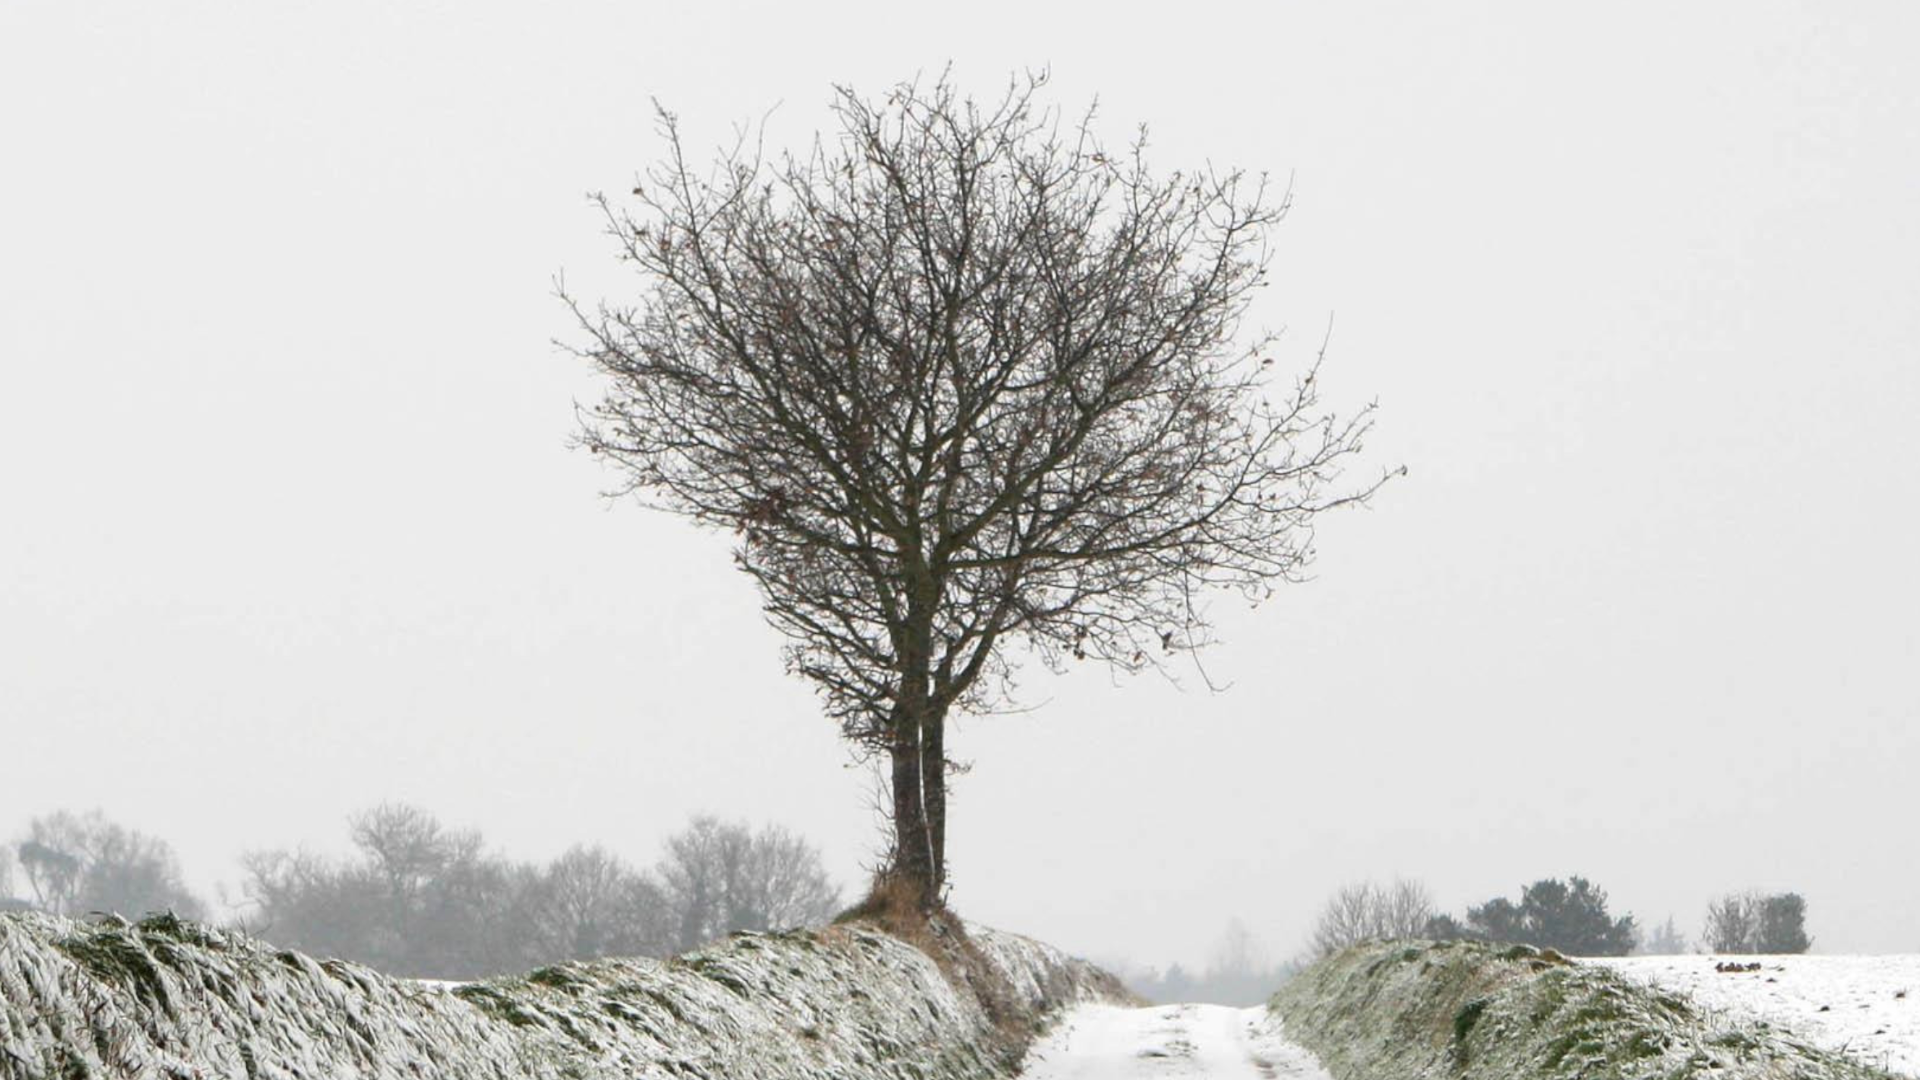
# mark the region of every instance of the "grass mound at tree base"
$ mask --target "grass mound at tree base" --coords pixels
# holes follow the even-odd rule
[[[994,1030],[994,1041],[1010,1063],[1017,1065],[1035,1036],[1043,1032],[1053,1015],[1068,1004],[1091,999],[1131,1005],[1146,1004],[1116,976],[1083,962],[1055,963],[1032,950],[1052,951],[1032,940],[997,932],[970,933],[966,924],[944,904],[923,910],[910,883],[883,873],[876,876],[866,896],[834,919],[834,926],[869,926],[913,946],[932,959],[951,986],[978,1001]]]
[[[1313,1051],[1337,1080],[1684,1080],[1868,1080],[1890,1076],[1810,1045],[1763,1022],[1703,1012],[1685,998],[1636,983],[1603,968],[1572,962],[1550,951],[1467,942],[1403,943],[1361,945],[1319,962],[1288,983],[1271,1001],[1290,1037]]]

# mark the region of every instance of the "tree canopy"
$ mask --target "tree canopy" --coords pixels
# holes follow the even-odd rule
[[[1500,896],[1468,911],[1467,922],[1475,936],[1502,942],[1521,942],[1554,949],[1574,956],[1625,956],[1638,940],[1634,916],[1610,916],[1606,891],[1577,874],[1566,880],[1543,879],[1525,887],[1518,904]]]
[[[641,278],[636,299],[589,308],[570,300],[589,336],[581,351],[605,376],[606,396],[584,415],[584,445],[617,463],[625,493],[738,535],[736,563],[758,583],[768,618],[787,637],[789,668],[812,682],[849,740],[892,761],[893,867],[934,897],[945,878],[945,721],[950,709],[989,710],[1009,701],[1015,645],[1056,667],[1084,658],[1136,672],[1210,641],[1204,593],[1231,588],[1257,601],[1308,566],[1317,515],[1366,498],[1378,483],[1338,487],[1341,464],[1360,449],[1372,408],[1339,419],[1318,406],[1317,361],[1278,379],[1270,335],[1242,336],[1241,323],[1265,278],[1269,233],[1289,204],[1262,176],[1209,169],[1155,173],[1143,135],[1118,153],[1104,147],[1090,111],[1075,122],[1037,103],[1040,79],[1020,81],[984,105],[942,81],[897,86],[878,102],[839,87],[831,105],[838,128],[800,152],[770,155],[744,137],[707,168],[688,159],[673,115],[659,114],[669,153],[623,200],[598,200],[623,259]]]

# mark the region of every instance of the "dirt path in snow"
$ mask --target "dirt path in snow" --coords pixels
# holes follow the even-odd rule
[[[1195,1077],[1244,1080],[1329,1080],[1328,1075],[1308,1052],[1279,1035],[1266,1009],[1189,1004],[1133,1008],[1105,1005],[1082,1005],[1066,1013],[1052,1033],[1032,1048],[1020,1080],[1154,1080]]]

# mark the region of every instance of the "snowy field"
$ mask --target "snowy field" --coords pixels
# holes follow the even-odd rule
[[[1582,961],[1607,966],[1628,976],[1687,993],[1704,1009],[1750,1013],[1817,1046],[1844,1053],[1862,1063],[1906,1076],[1920,1077],[1920,955],[1866,956],[1765,956],[1743,957],[1685,955]],[[1714,970],[1717,962],[1762,964],[1757,972],[1725,973]]]
[[[1020,1080],[1144,1080],[1198,1077],[1239,1080],[1330,1080],[1311,1054],[1281,1037],[1276,1022],[1264,1006],[1247,1008],[1191,1004],[1137,1008],[1088,1003],[1071,1009],[1029,1054]]]

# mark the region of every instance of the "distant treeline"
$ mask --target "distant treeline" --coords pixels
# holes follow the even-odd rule
[[[1308,951],[1314,958],[1324,957],[1363,942],[1406,939],[1471,940],[1528,944],[1574,956],[1623,956],[1631,954],[1677,954],[1689,951],[1687,940],[1672,918],[1648,933],[1631,914],[1615,917],[1609,911],[1606,891],[1578,874],[1565,879],[1543,879],[1523,887],[1518,900],[1498,896],[1466,910],[1464,918],[1438,911],[1423,884],[1400,879],[1387,886],[1367,882],[1346,886],[1329,899],[1318,920]],[[1721,897],[1709,907],[1702,946],[1716,953],[1805,953],[1812,943],[1805,930],[1806,902],[1799,894],[1747,892]]]
[[[1299,970],[1299,964],[1288,961],[1272,962],[1241,920],[1233,918],[1217,942],[1205,969],[1191,970],[1177,963],[1163,969],[1137,969],[1123,962],[1110,962],[1106,966],[1120,976],[1129,989],[1151,1002],[1162,1004],[1194,1002],[1248,1007],[1264,1003],[1283,984]]]
[[[653,867],[637,869],[600,846],[574,846],[545,865],[510,860],[488,851],[479,832],[448,828],[420,808],[389,803],[355,815],[348,821],[353,854],[343,860],[286,848],[248,853],[242,858],[244,904],[236,925],[285,947],[356,961],[401,976],[462,979],[607,956],[665,956],[685,951],[732,932],[814,924],[830,918],[841,902],[815,847],[777,825],[759,829],[700,816],[668,840]],[[115,913],[133,917],[160,910],[203,919],[210,908],[185,885],[172,847],[164,841],[91,814],[61,812],[33,819],[19,840],[0,850],[0,907],[35,908],[59,914]]]
[[[1285,961],[1244,968],[1224,968],[1210,966],[1203,970],[1190,971],[1178,962],[1164,969],[1126,971],[1121,977],[1128,988],[1148,1001],[1157,1004],[1202,1003],[1244,1007],[1262,1004],[1301,969],[1298,965]]]

